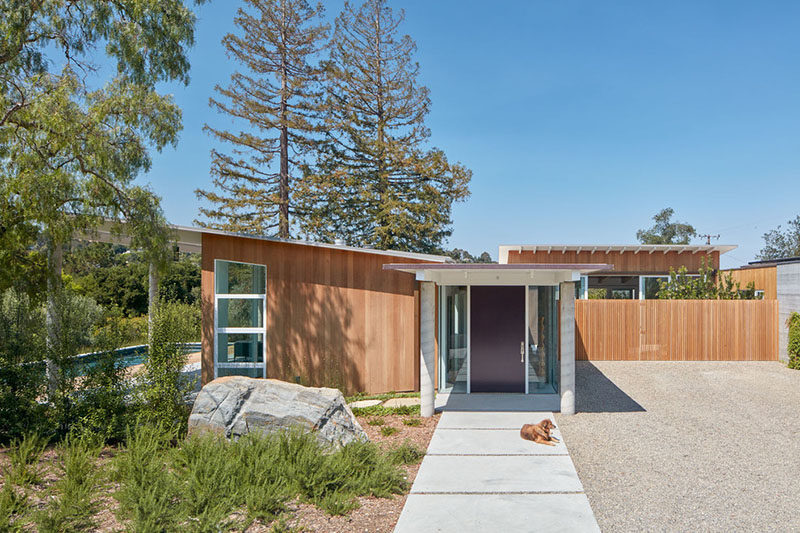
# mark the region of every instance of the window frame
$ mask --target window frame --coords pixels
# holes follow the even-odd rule
[[[263,264],[241,261],[235,261],[223,259],[214,259],[214,311],[213,352],[214,380],[218,377],[218,369],[262,369],[263,377],[267,378],[267,299],[267,266]],[[217,293],[217,271],[219,262],[234,263],[262,267],[264,268],[264,294],[254,293]],[[218,351],[220,334],[262,334],[262,362],[226,362],[220,363]],[[261,300],[263,322],[261,327],[219,327],[219,299]]]

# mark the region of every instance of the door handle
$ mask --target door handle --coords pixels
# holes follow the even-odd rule
[[[524,363],[524,356],[525,350],[524,341],[522,341],[520,347],[520,354],[521,358],[520,362],[523,363]]]

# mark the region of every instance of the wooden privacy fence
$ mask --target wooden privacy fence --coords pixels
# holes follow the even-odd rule
[[[738,361],[762,361],[778,359],[778,300],[577,300],[576,305],[576,359],[581,360]]]

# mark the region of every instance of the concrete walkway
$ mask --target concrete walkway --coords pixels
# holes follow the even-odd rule
[[[515,402],[514,398],[471,394],[470,400],[459,399],[458,410],[446,410],[441,417],[395,530],[396,533],[428,532],[541,531],[598,532],[598,526],[564,443],[552,447],[521,440],[518,429],[525,423],[535,423],[545,418],[554,419],[551,412],[514,411],[514,408],[529,407],[527,397]],[[469,411],[463,402],[472,400],[476,406],[490,404],[498,411]],[[560,433],[557,429],[554,434],[560,438]]]

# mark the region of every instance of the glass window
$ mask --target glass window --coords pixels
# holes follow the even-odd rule
[[[264,378],[264,372],[263,368],[217,368],[217,377],[232,376],[244,376],[254,378]]]
[[[661,286],[661,283],[669,280],[668,276],[650,276],[646,277],[643,277],[643,284],[642,289],[643,299],[656,299]]]
[[[217,337],[217,364],[234,363],[259,363],[263,362],[263,334],[227,333],[219,333]]]
[[[443,322],[442,326],[441,353],[443,363],[442,368],[442,388],[454,392],[467,392],[467,289],[463,286],[445,286],[440,293]]]
[[[265,304],[266,298],[266,266],[217,260],[215,264],[215,377],[238,375],[261,378],[266,376],[265,346],[266,330]]]
[[[245,298],[233,299],[221,297],[218,300],[218,322],[217,324],[219,328],[242,328],[263,327],[264,323],[263,310],[263,299],[259,298]]]
[[[559,334],[557,294],[557,286],[531,286],[528,290],[528,393],[557,393]]]
[[[215,261],[215,286],[217,294],[265,294],[266,290],[266,267],[263,265],[257,265],[219,260]]]

